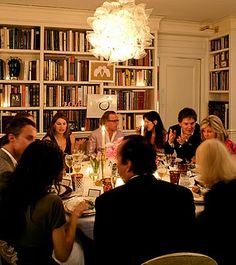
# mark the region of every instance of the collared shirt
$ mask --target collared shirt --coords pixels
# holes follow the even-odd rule
[[[15,158],[14,158],[10,152],[3,148],[0,149],[5,152],[10,158],[12,161],[14,165],[14,167],[16,167],[18,163]]]

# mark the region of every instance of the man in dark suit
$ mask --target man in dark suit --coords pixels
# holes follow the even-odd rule
[[[3,136],[2,146],[0,150],[0,182],[2,182],[2,177],[5,172],[12,172],[17,164],[17,163],[26,147],[33,141],[36,139],[37,132],[34,121],[28,118],[22,117],[18,118],[14,118],[6,128],[6,135]]]
[[[158,180],[152,175],[156,168],[156,153],[152,146],[143,136],[137,135],[125,136],[118,149],[117,160],[117,165],[119,173],[125,184],[114,189],[106,192],[97,198],[95,203],[96,211],[94,230],[94,242],[97,264],[110,265],[139,265],[143,262],[154,257],[164,254],[179,251],[187,251],[192,250],[191,237],[191,231],[194,231],[195,223],[195,208],[192,194],[190,190],[181,186]]]
[[[197,148],[201,142],[200,128],[199,124],[196,123],[197,119],[197,114],[193,109],[189,108],[184,108],[179,112],[178,117],[178,124],[171,126],[168,131],[168,140],[165,145],[165,154],[173,154],[175,150],[178,157],[184,160],[184,162],[190,162],[195,160],[195,153]]]

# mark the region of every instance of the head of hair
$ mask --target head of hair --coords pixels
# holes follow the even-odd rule
[[[22,129],[26,126],[29,125],[35,128],[36,128],[35,122],[25,117],[17,117],[19,118],[14,118],[8,125],[6,128],[6,130],[5,137],[4,135],[1,144],[2,146],[9,143],[9,139],[8,138],[9,134],[13,134],[16,138],[17,137],[21,134]]]
[[[140,175],[145,174],[152,174],[155,172],[156,168],[156,152],[152,144],[144,137],[140,135],[128,135],[123,138],[123,141],[120,149],[119,154],[121,157],[122,164],[127,164],[129,160],[131,163],[131,169],[129,170],[132,170],[134,174]]]
[[[5,197],[4,201],[7,208],[5,208],[5,217],[13,222],[14,226],[13,231],[16,227],[16,233],[20,233],[25,223],[25,217],[24,213],[29,204],[33,207],[38,200],[48,193],[52,184],[58,185],[63,167],[63,154],[59,147],[51,141],[45,140],[36,140],[27,147],[21,157],[15,170],[10,177],[10,181],[6,188]]]
[[[14,117],[15,120],[15,118],[19,118],[23,117],[32,119],[35,117],[33,115],[26,111],[21,111],[17,113]]]
[[[197,149],[196,154],[196,162],[203,182],[209,187],[220,181],[224,181],[226,182],[231,180],[236,177],[236,166],[229,152],[226,147],[222,142],[217,139],[213,138],[214,139],[208,139],[202,142]]]
[[[190,118],[194,119],[195,123],[197,120],[197,115],[195,111],[196,110],[191,109],[193,108],[186,108],[188,107],[184,108],[178,113],[178,122],[182,123],[180,122],[182,122],[184,118]]]
[[[114,111],[108,111],[104,112],[100,120],[100,125],[105,125],[105,124],[109,119],[109,117],[111,114],[116,115],[116,112]]]
[[[143,119],[145,119],[146,117],[147,120],[152,122],[154,126],[155,130],[156,137],[155,138],[155,143],[156,147],[164,148],[164,135],[166,134],[166,130],[165,129],[162,121],[160,116],[158,112],[154,111],[149,111],[151,112],[148,112],[143,115]],[[146,136],[150,141],[152,134],[152,132],[150,131],[146,131]],[[155,125],[154,121],[158,121],[157,122]]]
[[[224,126],[221,120],[218,116],[214,115],[209,115],[201,121],[200,126],[201,132],[201,136],[202,140],[205,140],[203,134],[203,129],[207,126],[211,127],[214,131],[216,135],[215,139],[216,138],[223,142],[228,138],[228,134],[224,127]]]
[[[65,138],[67,138],[71,133],[69,126],[69,121],[66,115],[62,112],[57,112],[53,117],[51,123],[50,122],[50,127],[48,128],[47,133],[44,138],[48,136],[51,138],[54,137],[56,132],[55,128],[55,124],[57,121],[57,120],[61,118],[62,119],[66,121],[67,125],[66,129],[64,133]]]

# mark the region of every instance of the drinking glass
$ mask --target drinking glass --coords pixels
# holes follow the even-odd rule
[[[159,176],[161,179],[161,181],[166,174],[167,172],[167,169],[165,165],[160,163],[157,168],[157,172]]]
[[[68,154],[66,154],[65,157],[65,163],[69,170],[69,176],[71,174],[71,170],[73,163],[73,156]]]

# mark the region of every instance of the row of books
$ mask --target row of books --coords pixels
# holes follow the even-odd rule
[[[228,91],[229,89],[229,71],[225,70],[227,71],[211,72],[210,73],[210,91]]]
[[[20,58],[19,61],[21,62],[21,66],[19,79],[24,80],[39,80],[40,66],[39,60],[30,60],[32,61],[26,60],[22,62]],[[7,61],[2,61],[4,60],[0,59],[0,80],[5,80],[9,79],[9,69]]]
[[[222,68],[229,67],[229,51],[224,51],[219,53],[218,53],[211,56],[210,59],[209,64],[210,62],[210,69],[217,69]]]
[[[139,90],[125,91],[121,90],[123,91],[117,91],[117,109],[120,110],[133,110],[148,109],[150,108],[149,101],[149,91],[147,90]]]
[[[145,51],[147,52],[145,53],[147,53],[145,57],[140,59],[133,59],[133,58],[128,60],[124,62],[119,62],[118,65],[125,66],[153,66],[154,64],[153,58],[154,56],[154,50],[150,49]]]
[[[115,85],[118,86],[152,86],[152,70],[148,69],[141,70],[135,69],[116,69],[115,78]]]
[[[22,49],[39,50],[40,48],[40,28],[38,27],[29,28],[13,27],[8,27],[4,26],[0,28],[0,48],[3,49]]]
[[[223,124],[224,124],[225,129],[229,129],[229,102],[227,101],[209,101],[208,104],[208,111],[209,115],[216,115],[221,119]]]
[[[229,48],[229,35],[227,35],[220,38],[216,39],[210,41],[210,51],[215,51]]]
[[[6,129],[6,127],[11,121],[17,113],[25,112],[24,110],[20,111],[1,111],[0,114],[0,131],[3,133],[5,133]],[[38,129],[39,121],[39,111],[35,110],[26,111],[29,113],[33,116],[36,123],[37,130]]]
[[[20,85],[16,84],[12,85],[13,84],[0,84],[0,106],[3,107],[39,107],[39,85],[35,84],[26,85],[24,84]]]
[[[64,30],[46,29],[44,32],[44,49],[46,50],[59,51],[67,51],[84,52],[88,52],[92,47],[90,43],[88,41],[86,37],[88,32],[76,31],[69,29],[71,30]]]
[[[74,107],[86,107],[87,105],[87,95],[90,94],[99,94],[100,90],[100,86],[98,85],[79,85],[73,86],[57,85],[51,86],[53,85],[45,85],[44,87],[45,91],[44,96],[44,103],[45,101],[47,107],[52,107],[54,106],[59,107],[63,106]]]
[[[69,57],[64,59],[49,59],[44,61],[44,80],[51,81],[88,81],[89,77],[89,61],[87,60],[81,60],[72,56]]]
[[[141,126],[141,122],[143,118],[143,114],[134,114],[136,115],[130,114],[118,114],[119,120],[119,129],[124,130],[135,130],[136,128]]]

